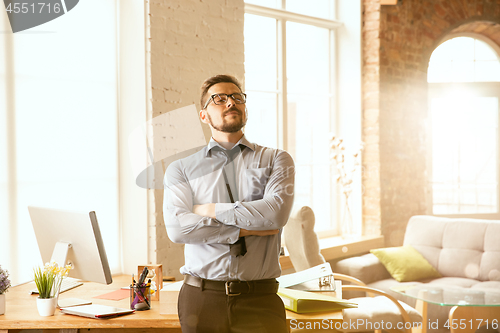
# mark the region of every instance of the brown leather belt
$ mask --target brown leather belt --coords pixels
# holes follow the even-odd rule
[[[184,284],[209,290],[221,291],[225,292],[227,296],[236,296],[241,294],[258,293],[277,293],[279,284],[275,279],[271,279],[247,281],[220,281],[203,279],[189,275],[185,275]]]

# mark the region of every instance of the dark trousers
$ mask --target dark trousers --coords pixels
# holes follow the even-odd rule
[[[178,312],[183,333],[201,332],[206,333],[233,333],[248,332],[257,333],[261,332],[276,333],[288,332],[283,301],[275,294],[260,294],[254,293],[235,296],[228,296],[222,291],[204,290],[200,288],[184,284],[180,291],[178,303]]]

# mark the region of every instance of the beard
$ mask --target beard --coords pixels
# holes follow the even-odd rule
[[[231,108],[222,114],[222,124],[218,125],[214,124],[210,116],[207,111],[207,117],[211,126],[215,129],[221,132],[230,133],[235,133],[242,129],[246,124],[246,116],[244,121],[243,118],[242,111],[241,111],[235,107],[231,107]],[[226,114],[230,112],[236,112],[239,114],[239,118],[236,119],[230,123],[226,120]]]

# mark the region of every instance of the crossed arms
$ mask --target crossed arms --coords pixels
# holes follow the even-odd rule
[[[274,159],[271,171],[261,199],[247,202],[223,203],[210,203],[198,205],[194,205],[193,200],[194,189],[184,173],[181,161],[177,161],[169,166],[165,175],[166,179],[164,206],[165,221],[168,235],[173,242],[188,244],[205,243],[233,244],[241,237],[253,235],[258,236],[264,236],[276,234],[287,222],[293,202],[295,169],[291,155],[281,150]]]

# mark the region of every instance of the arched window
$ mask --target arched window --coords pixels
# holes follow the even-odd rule
[[[431,178],[433,215],[471,215],[479,217],[498,217],[499,209],[499,141],[498,130],[500,87],[500,65],[498,47],[494,43],[474,37],[457,37],[446,40],[433,51],[428,70],[430,118],[432,133],[431,145],[432,157]]]

